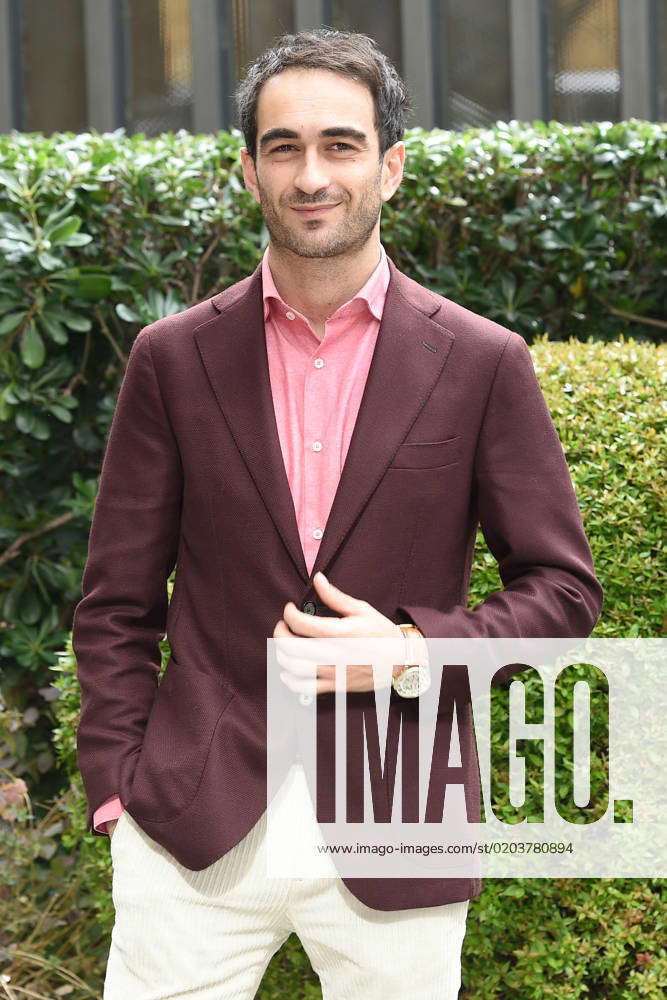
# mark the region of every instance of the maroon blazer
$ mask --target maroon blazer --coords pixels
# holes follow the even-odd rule
[[[319,602],[305,564],[273,410],[263,326],[260,266],[252,274],[216,296],[142,329],[132,346],[105,452],[73,634],[81,693],[81,712],[77,732],[78,761],[88,800],[88,829],[97,806],[116,793],[141,827],[187,868],[201,871],[236,845],[266,810],[266,643],[288,600],[331,616]],[[588,637],[599,615],[603,600],[566,462],[523,338],[414,282],[389,261],[391,276],[379,333],[353,436],[313,571],[323,570],[335,585],[369,602],[396,623],[411,619],[427,637]],[[432,906],[470,898],[481,891],[480,878],[345,878],[349,890],[369,907],[384,910]],[[477,522],[499,564],[503,588],[471,610],[466,603]],[[160,640],[167,634],[172,654],[160,685]],[[167,601],[166,581],[177,565],[172,602]],[[390,712],[406,702],[391,691]],[[469,715],[462,738],[474,744]]]

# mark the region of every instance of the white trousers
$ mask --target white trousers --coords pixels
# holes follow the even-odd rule
[[[124,810],[110,841],[113,870],[112,895],[115,913],[102,1000],[168,1000],[190,996],[208,1000],[253,1000],[270,960],[293,931],[297,934],[321,983],[323,1000],[456,1000],[461,982],[460,959],[469,901],[393,911],[379,911],[359,901],[338,877],[272,878],[266,876],[266,811],[244,838],[227,853],[202,871],[187,870]],[[308,822],[314,836],[320,836],[302,767],[294,764],[281,791],[276,821],[293,830]]]

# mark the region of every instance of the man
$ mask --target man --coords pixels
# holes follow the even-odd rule
[[[380,243],[380,209],[401,184],[407,92],[393,66],[368,37],[323,29],[281,38],[251,66],[237,93],[245,184],[262,208],[270,239],[258,270],[224,292],[142,330],[133,344],[107,445],[73,635],[82,694],[77,752],[89,802],[88,828],[112,834],[114,924],[104,997],[252,998],[273,953],[296,930],[329,999],[397,997],[443,1000],[457,996],[468,901],[482,889],[475,878],[265,879],[262,867],[266,802],[266,639],[283,637],[588,636],[603,602],[565,460],[522,338],[415,283],[395,267]],[[504,587],[473,610],[465,606],[477,522],[497,558]],[[350,670],[348,684],[363,704],[373,686],[368,667]],[[331,669],[319,667],[315,690],[326,712],[333,685]],[[308,684],[287,663],[282,680],[308,704]],[[391,690],[392,712],[409,695],[399,666]],[[158,688],[159,640],[167,633],[172,656]],[[178,564],[174,594],[167,608],[165,580]]]

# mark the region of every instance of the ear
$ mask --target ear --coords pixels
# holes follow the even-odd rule
[[[384,153],[382,169],[381,188],[381,196],[383,201],[388,201],[393,195],[399,186],[402,180],[405,157],[405,144],[402,140],[395,143]]]
[[[254,161],[248,152],[247,148],[243,147],[240,152],[244,181],[246,187],[251,193],[256,202],[260,203],[259,193],[255,165]]]

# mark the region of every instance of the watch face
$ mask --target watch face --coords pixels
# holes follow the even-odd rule
[[[417,697],[430,687],[430,678],[427,669],[419,665],[414,665],[407,668],[400,676],[395,685],[395,688],[399,694],[404,697]]]

